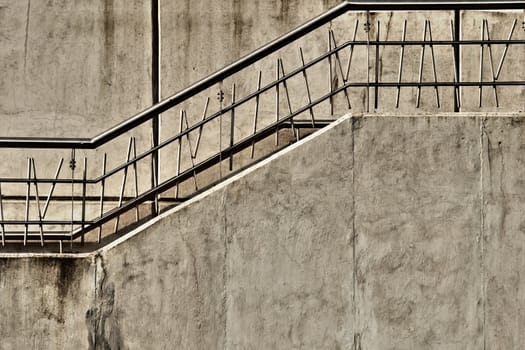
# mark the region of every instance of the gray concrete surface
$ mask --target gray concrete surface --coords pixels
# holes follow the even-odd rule
[[[0,349],[150,348],[227,349],[283,348],[436,349],[524,348],[525,298],[522,279],[524,183],[522,179],[523,116],[439,115],[413,117],[371,117],[350,119],[274,159],[147,225],[130,239],[92,255],[80,255],[75,258],[2,256],[0,263]],[[91,136],[151,105],[151,26],[148,2],[115,0],[89,3],[54,1],[0,1],[0,112],[2,136]],[[162,92],[164,98],[338,3],[333,1],[172,1],[161,0]],[[349,39],[356,18],[361,20],[357,40],[365,40],[364,14],[348,14],[300,42],[308,59],[325,50],[327,28],[334,28],[339,43]],[[375,37],[377,19],[383,23],[381,39],[400,39],[403,19],[410,18],[407,39],[420,39],[426,13],[396,14],[371,14],[371,38]],[[25,176],[26,156],[37,156],[39,176],[52,177],[59,156],[68,159],[69,151],[50,156],[41,151],[6,152],[1,176]],[[504,39],[514,18],[522,19],[522,13],[463,13],[464,39],[479,39],[482,18],[488,18],[492,37]],[[227,103],[232,82],[236,80],[239,94],[255,90],[256,70],[263,70],[263,82],[273,77],[276,55],[252,69],[222,83]],[[101,152],[110,152],[109,169],[124,160],[127,141],[124,137],[96,152],[87,152],[90,176],[100,175]],[[484,88],[482,110],[478,105],[477,87],[462,90],[463,111],[494,110],[494,89]],[[396,80],[399,53],[396,49],[380,50],[380,80]],[[500,80],[523,76],[524,51],[510,48]],[[524,111],[524,89],[502,88],[498,90],[503,110]],[[230,129],[227,121],[204,130],[205,143],[199,157],[203,159],[220,148],[219,133]],[[478,81],[479,47],[462,51],[462,59],[474,65],[463,65],[463,79]],[[214,87],[188,105],[190,121],[198,121],[205,97],[211,97],[210,109],[219,108]],[[450,80],[451,48],[435,49],[440,79]],[[419,48],[407,49],[405,78],[417,79]],[[328,73],[324,67],[310,75],[314,95],[326,90]],[[435,18],[434,39],[449,40],[448,24],[450,13]],[[401,113],[415,112],[415,87],[401,90]],[[238,137],[251,128],[253,104],[239,111]],[[163,138],[178,131],[178,111],[163,115]],[[304,102],[304,85],[301,79],[289,82],[293,105]],[[260,123],[272,122],[274,107],[271,96],[262,98]],[[394,90],[382,91],[378,112],[393,113]],[[360,48],[353,56],[365,69],[354,67],[353,78],[366,79],[366,51]],[[355,113],[366,109],[365,89],[350,90]],[[287,71],[299,65],[296,46],[282,51]],[[422,111],[435,111],[434,91],[430,87],[422,91]],[[140,150],[149,146],[149,125],[136,133]],[[441,89],[442,111],[451,111],[452,89]],[[335,99],[336,115],[347,113],[342,95]],[[148,167],[141,169],[141,189],[148,188]],[[118,195],[120,179],[108,184],[108,194]],[[424,81],[433,80],[427,52]],[[486,50],[483,72],[486,80],[491,74]],[[494,61],[498,62],[503,48],[494,46]],[[514,39],[524,39],[525,32],[517,28]],[[172,161],[161,175],[173,175]],[[168,149],[161,157],[172,157],[175,149]],[[329,115],[326,103],[318,114]],[[64,210],[59,204],[50,215]]]
[[[79,255],[74,259],[58,256],[2,255],[0,272],[1,332],[4,348],[100,348],[143,349],[147,348],[220,349],[389,349],[518,349],[524,346],[523,283],[519,275],[523,264],[522,216],[524,183],[519,175],[524,163],[520,156],[525,130],[524,115],[466,114],[443,114],[435,116],[369,116],[343,117],[338,123],[292,146],[149,223],[95,253]]]
[[[88,349],[88,335],[92,326],[87,323],[86,316],[91,302],[98,293],[95,289],[94,268],[91,257],[87,259],[69,258],[55,258],[51,257],[36,259],[30,257],[18,259],[2,257],[0,261],[0,298],[2,306],[0,308],[0,331],[2,339],[0,346],[1,350],[30,349]]]
[[[48,136],[87,137],[93,136],[151,104],[151,85],[149,75],[151,58],[150,15],[148,2],[138,1],[109,1],[75,2],[55,0],[49,1],[17,1],[1,0],[0,5],[1,27],[0,46],[0,116],[2,120],[1,136]]]
[[[484,281],[483,290],[486,302],[485,308],[486,336],[487,348],[500,349],[521,349],[525,343],[525,335],[523,331],[525,324],[525,281],[522,277],[525,261],[523,256],[525,225],[524,211],[525,207],[525,185],[522,174],[525,169],[523,151],[525,147],[523,133],[523,118],[503,118],[501,119],[488,119],[484,122],[482,170],[484,207],[483,214],[483,253]]]
[[[463,116],[459,117],[413,117],[367,118],[357,121],[354,136],[355,171],[354,176],[355,196],[356,272],[356,305],[363,349],[481,349],[483,345],[483,332],[482,278],[480,242],[481,217],[480,132],[481,118]]]

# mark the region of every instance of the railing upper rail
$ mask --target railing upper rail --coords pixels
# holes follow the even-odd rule
[[[0,137],[0,148],[37,148],[60,149],[94,149],[152,119],[176,105],[216,84],[287,45],[297,39],[311,32],[334,19],[347,11],[396,11],[425,10],[500,10],[525,9],[525,1],[517,1],[513,0],[501,1],[441,1],[423,2],[363,1],[346,1],[326,12],[314,18],[227,66],[221,69],[183,90],[167,98],[92,138],[46,138],[24,137]]]

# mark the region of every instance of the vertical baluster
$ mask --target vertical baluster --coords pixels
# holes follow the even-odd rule
[[[479,77],[479,84],[480,82],[479,89],[479,106],[481,109],[482,105],[482,92],[483,86],[482,88],[483,76],[483,67],[484,51],[484,47],[483,43],[481,43],[480,48],[480,56]],[[483,24],[481,27],[481,41],[485,40],[485,29]],[[483,22],[485,21],[483,18]]]
[[[423,38],[423,42],[420,57],[420,64],[419,68],[418,85],[417,90],[416,107],[419,108],[420,106],[421,91],[421,87],[423,71],[424,59],[426,42],[427,26],[427,21],[426,19],[424,25]]]
[[[160,161],[157,168],[155,165],[156,165],[155,159],[152,153],[151,162],[151,173],[153,178],[152,185],[152,189],[156,189],[158,185],[158,180],[160,175],[159,173],[157,177],[157,171],[160,170]],[[152,205],[152,216],[157,216],[159,212],[159,195],[156,191],[154,197],[154,199]],[[151,149],[155,148],[154,139],[154,134],[151,136],[153,136],[151,140]]]
[[[280,98],[279,83],[277,83],[275,92],[276,90],[275,100],[276,104],[275,109],[276,124],[279,122],[280,106]],[[277,82],[280,78],[280,67],[279,63],[281,61],[277,58],[276,65],[276,80]],[[279,145],[279,127],[280,126],[276,125],[275,137],[275,146],[278,147]]]
[[[223,81],[221,81],[220,86],[221,88],[219,92],[219,97],[218,97],[220,105],[220,109],[218,118],[219,126],[219,153],[218,151],[219,157],[219,180],[222,179],[222,163],[223,159],[222,144],[222,123],[223,109],[224,93],[222,90]],[[179,186],[177,182],[177,194],[178,192]],[[181,131],[182,129],[182,123],[181,125]],[[179,154],[180,152],[180,146],[179,148]],[[179,138],[179,142],[181,141]]]
[[[83,167],[82,188],[82,197],[81,218],[81,245],[84,245],[85,237],[85,230],[86,224],[85,226],[86,218],[86,203],[87,181],[87,159],[88,158],[84,157]]]
[[[255,136],[257,129],[257,125],[259,106],[259,101],[260,97],[259,92],[261,87],[262,71],[259,71],[258,78],[257,87],[257,91],[255,107],[254,116],[253,122],[252,135]],[[251,148],[251,157],[253,160],[254,156],[254,151],[255,143],[254,139],[252,139]]]
[[[134,179],[134,193],[136,199],[138,196],[139,191],[138,184],[138,174],[136,157],[137,157],[136,139],[137,138],[133,137],[133,159],[134,161],[132,167],[133,165]],[[136,222],[138,222],[140,218],[139,211],[139,207],[137,204],[135,207],[136,218]]]
[[[27,244],[28,233],[29,227],[28,228],[29,214],[30,187],[31,175],[31,160],[28,156],[27,161],[27,180],[28,178],[26,192],[25,213],[25,218],[26,224],[25,222],[24,239],[24,246],[28,245]]]
[[[397,91],[396,104],[396,108],[399,108],[400,96],[400,90],[401,86],[400,86],[402,78],[402,74],[403,64],[404,58],[405,46],[406,45],[402,44],[400,50],[400,56],[398,74],[398,82]],[[407,21],[405,18],[404,22],[402,34],[402,42],[404,43],[406,39],[406,31]]]
[[[367,22],[365,24],[365,30],[367,34],[367,68],[366,66],[367,74],[366,98],[366,111],[369,112],[370,102],[370,13],[368,10],[366,13],[366,18]]]
[[[493,60],[492,47],[490,43],[488,45],[489,61],[492,79],[492,82],[495,83],[496,79],[495,74]],[[493,87],[494,95],[495,97],[496,107],[499,107],[499,100],[497,90],[497,86],[494,83]],[[484,25],[486,28],[486,36],[488,41],[490,41],[490,33],[489,31],[488,20],[484,19]]]
[[[508,51],[509,45],[511,44],[507,43],[506,42],[504,50],[499,63],[498,66],[497,71],[495,76],[496,80],[498,79],[501,72],[502,66],[503,64]],[[516,26],[517,20],[518,19],[514,19],[512,26],[507,39],[509,42],[512,38],[512,36]]]
[[[74,199],[75,201],[74,195],[75,185],[74,180],[75,180],[76,158],[76,153],[75,149],[72,149],[71,152],[70,164],[71,174],[71,222],[70,243],[70,248],[72,249],[73,245],[73,241],[74,221]]]
[[[181,168],[181,159],[182,141],[182,137],[179,137],[177,141],[178,147],[176,161],[176,176],[179,176]],[[183,127],[183,120],[184,110],[181,110],[180,113],[179,128],[178,132],[180,133],[178,134],[182,133]],[[178,198],[179,194],[179,181],[177,181],[176,188],[176,193],[175,197]],[[221,133],[220,129],[218,133]]]
[[[193,155],[192,146],[188,130],[189,129],[189,125],[187,116],[185,111],[184,111],[185,131],[185,133],[188,145],[190,157],[191,164],[193,171],[193,175],[195,190],[196,192],[198,189],[197,179],[196,175],[195,166]]]
[[[1,183],[0,184],[0,219],[2,222],[0,226],[1,232],[2,246],[5,246],[5,232],[4,217],[3,200],[3,196],[2,192]]]
[[[437,107],[440,108],[440,99],[439,95],[438,82],[436,66],[434,49],[433,42],[431,27],[431,23],[430,20],[427,20],[428,24],[428,29],[430,44],[430,48],[432,61],[433,73],[434,81],[435,85],[434,86],[435,93],[436,95]]]
[[[99,213],[99,218],[103,217],[104,209],[105,184],[107,165],[107,153],[104,153],[103,157],[102,168],[101,190],[100,191]],[[102,225],[100,225],[98,229],[98,233],[97,242],[100,243],[102,234]],[[152,169],[155,169],[155,162],[152,156]],[[155,177],[153,177],[155,183]]]
[[[283,83],[283,87],[284,87],[287,104],[288,105],[289,115],[293,114],[290,98],[288,89],[286,81],[284,78]],[[295,136],[297,141],[299,141],[299,133],[296,129],[294,125],[293,118],[290,119],[292,131],[293,132]],[[283,78],[286,74],[284,68],[283,61],[282,59],[279,59],[280,66]]]
[[[231,150],[234,144],[235,126],[235,109],[236,108],[232,107],[230,113],[230,142],[229,146]],[[236,94],[236,87],[234,82],[232,85],[232,98],[231,102],[232,106],[235,104]],[[229,163],[229,170],[232,171],[233,169],[233,152],[230,156]]]
[[[459,83],[459,73],[457,57],[456,50],[459,50],[459,46],[452,44],[453,54],[452,52],[453,58],[454,79],[454,83]],[[458,111],[461,106],[460,98],[461,100],[461,98],[458,85],[455,85],[454,89],[455,97],[455,110]],[[450,22],[451,35],[451,39],[452,41],[456,41],[458,40],[455,35],[455,25],[452,19]]]
[[[350,47],[350,52],[347,65],[347,69],[345,79],[345,81],[349,81],[350,70],[351,68],[351,64],[353,56],[354,48],[354,44],[351,44]],[[352,40],[352,42],[355,42],[357,32],[359,23],[359,20],[356,20]]]
[[[199,128],[199,130],[198,137],[196,142],[195,153],[192,158],[196,158],[197,154],[201,139],[203,129],[203,125],[202,124]],[[207,97],[205,105],[204,110],[202,114],[201,122],[205,120],[209,103],[209,97]]]
[[[129,140],[126,159],[126,165],[124,168],[123,178],[122,180],[121,187],[118,204],[119,209],[122,205],[126,182],[127,178],[128,168],[128,164],[130,160],[133,140],[132,136]],[[120,219],[120,215],[116,216],[116,221],[114,227],[114,232],[115,234],[118,230],[119,223]]]
[[[378,110],[379,90],[379,62],[380,58],[379,51],[379,45],[378,43],[380,39],[380,21],[377,21],[376,39],[375,52],[375,83],[374,104],[374,108]]]
[[[52,184],[45,203],[44,208],[42,212],[42,218],[44,219],[47,213],[48,207],[49,207],[51,198],[54,192],[54,190],[56,186],[56,182],[52,182]],[[56,172],[55,173],[54,180],[57,180],[59,176],[64,159],[62,157],[59,161]]]
[[[329,98],[330,110],[330,114],[332,117],[334,113],[333,92],[333,78],[332,73],[333,75],[332,66],[332,55],[331,51],[332,51],[331,41],[330,34],[330,30],[328,33],[328,52],[329,54],[327,58],[328,60],[329,69],[328,80],[329,80],[328,84],[330,94]]]
[[[300,61],[301,59],[303,78],[304,78],[307,94],[308,102],[310,106],[309,109],[310,116],[312,124],[312,127],[315,127],[315,120],[312,105],[311,107],[312,101],[311,96],[308,79],[307,76],[305,66],[305,62],[303,52],[301,47],[299,47]]]
[[[340,58],[339,53],[339,51],[335,51],[335,58],[336,64],[339,69],[339,72],[344,85],[346,84],[346,80],[344,75]],[[352,109],[350,99],[348,92],[348,88],[345,87],[343,91],[346,99],[347,101],[348,109]],[[329,30],[333,43],[333,46],[334,50],[337,50],[338,46],[333,30]],[[304,61],[303,64],[304,66]]]
[[[32,170],[33,177],[34,181],[35,191],[35,195],[37,210],[38,215],[39,219],[39,226],[40,238],[41,246],[45,245],[44,244],[44,237],[43,226],[42,219],[43,221],[42,214],[40,204],[39,196],[38,183],[34,158],[31,158]]]

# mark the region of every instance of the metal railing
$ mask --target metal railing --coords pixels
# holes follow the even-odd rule
[[[375,111],[414,108],[459,111],[483,107],[500,108],[524,94],[525,78],[514,72],[508,61],[525,64],[525,23],[521,23],[517,12],[504,35],[499,31],[494,35],[488,18],[479,23],[480,38],[467,38],[461,24],[461,16],[476,10],[525,9],[523,1],[407,2],[403,3],[354,1],[341,4],[187,88],[91,139],[43,138],[0,138],[0,148],[7,149],[10,158],[26,152],[26,162],[13,171],[25,171],[23,176],[0,178],[0,231],[2,244],[57,243],[62,252],[62,242],[69,242],[72,250],[110,240],[138,223],[157,215],[162,209],[182,202],[226,177],[304,136],[310,130],[321,128],[346,111]],[[412,15],[410,20],[400,13],[393,17],[391,12],[415,11],[438,11],[441,15],[438,25],[424,15]],[[399,25],[396,39],[383,34],[382,16]],[[165,135],[152,135],[148,123],[160,115]],[[37,173],[46,172],[54,158],[58,163],[52,176],[37,177]],[[412,27],[418,27],[420,40],[411,38]],[[69,159],[69,174],[64,175],[64,161]],[[116,157],[121,157],[125,160],[110,164]],[[37,163],[46,165],[37,169]]]

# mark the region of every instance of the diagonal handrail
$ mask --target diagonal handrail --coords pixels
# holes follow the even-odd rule
[[[352,1],[345,1],[322,14],[317,16],[256,50],[188,87],[101,133],[91,138],[47,138],[25,137],[0,137],[0,148],[39,148],[62,149],[95,149],[117,137],[152,119],[176,105],[214,85],[265,57],[273,53],[297,39],[311,32],[348,11],[386,11],[435,10],[484,10],[507,9],[525,9],[525,0],[487,1],[432,1],[428,2],[416,1],[401,2],[389,1],[366,1],[354,0]]]

